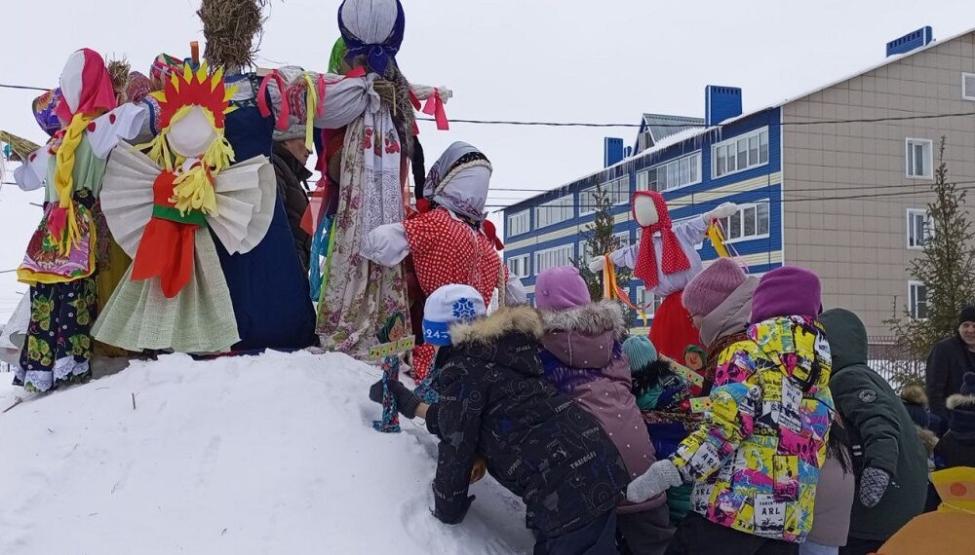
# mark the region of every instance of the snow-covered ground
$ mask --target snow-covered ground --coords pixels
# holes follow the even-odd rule
[[[198,362],[181,355],[166,356],[156,362],[137,362],[119,374],[21,403],[0,417],[0,553],[7,555],[61,553],[121,554],[396,553],[400,555],[442,553],[529,553],[533,540],[524,527],[524,506],[488,477],[471,487],[477,498],[463,524],[444,526],[431,515],[430,483],[435,470],[436,441],[420,426],[404,421],[404,434],[380,434],[370,427],[380,408],[365,397],[369,384],[379,378],[379,370],[336,354],[271,354]],[[10,373],[0,373],[0,412],[24,392],[9,386]]]

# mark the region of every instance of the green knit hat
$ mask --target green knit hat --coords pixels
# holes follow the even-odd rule
[[[641,371],[651,363],[658,359],[657,350],[651,341],[645,336],[632,336],[625,340],[622,346],[625,353],[630,363],[631,373]]]

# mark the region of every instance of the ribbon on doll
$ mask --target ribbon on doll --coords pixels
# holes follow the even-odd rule
[[[434,91],[433,95],[429,97],[423,109],[423,113],[434,117],[436,121],[438,130],[449,130],[449,121],[446,115],[443,100],[438,89]]]
[[[257,98],[257,102],[260,115],[265,118],[270,116],[272,112],[267,99],[267,90],[271,80],[277,84],[280,95],[280,105],[275,126],[279,131],[283,131],[287,129],[290,115],[290,104],[286,92],[286,88],[284,79],[276,69],[264,77],[260,84]]]

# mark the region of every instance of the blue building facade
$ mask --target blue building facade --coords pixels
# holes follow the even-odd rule
[[[753,274],[761,274],[781,265],[783,244],[782,199],[781,108],[775,107],[741,116],[740,90],[723,87],[708,87],[705,126],[681,129],[642,151],[621,160],[609,156],[604,169],[556,189],[507,207],[504,211],[505,235],[505,261],[512,273],[521,277],[524,284],[533,292],[536,276],[544,269],[586,259],[584,246],[594,215],[591,191],[599,184],[614,202],[615,232],[625,244],[633,244],[639,240],[639,226],[631,217],[630,198],[637,190],[656,190],[664,195],[675,223],[702,214],[724,202],[734,202],[741,206],[739,213],[723,222],[729,245]],[[653,307],[655,300],[644,289],[641,280],[632,280],[627,286],[632,302]],[[717,258],[717,253],[706,239],[698,248],[704,262]],[[651,308],[645,316],[653,318]]]

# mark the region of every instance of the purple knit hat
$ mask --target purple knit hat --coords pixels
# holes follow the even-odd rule
[[[684,306],[692,316],[704,317],[711,313],[717,307],[746,280],[746,275],[739,265],[729,258],[720,258],[692,279],[684,290],[682,298]]]
[[[808,270],[793,266],[786,266],[771,271],[762,277],[753,295],[751,324],[777,317],[795,315],[815,317],[819,314],[822,306],[820,281],[816,274]]]
[[[555,311],[568,309],[586,305],[592,302],[588,288],[577,268],[570,266],[562,266],[543,271],[537,278],[535,287],[536,307],[542,310]]]

